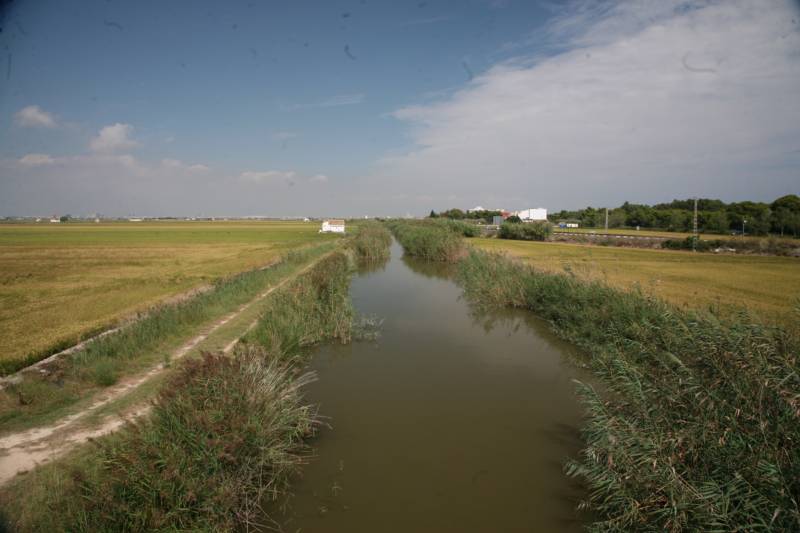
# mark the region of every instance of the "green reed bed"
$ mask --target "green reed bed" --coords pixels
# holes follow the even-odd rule
[[[459,264],[459,278],[469,299],[485,305],[506,305],[528,308],[549,321],[561,336],[583,347],[589,355],[588,364],[604,387],[601,395],[591,385],[579,384],[579,392],[589,417],[583,433],[586,445],[580,458],[568,464],[567,472],[586,481],[590,493],[584,505],[598,518],[589,528],[598,531],[663,530],[678,531],[800,531],[800,340],[795,332],[760,324],[743,312],[736,320],[722,320],[708,313],[683,311],[637,292],[622,292],[599,283],[583,281],[567,275],[543,273],[499,255],[474,250]]]
[[[408,221],[394,220],[387,223],[390,229],[407,254],[429,260],[452,262],[458,261],[465,254],[465,246],[462,233],[454,230],[445,224],[434,221]]]
[[[7,525],[21,531],[228,531],[273,525],[262,504],[285,495],[289,479],[308,456],[304,439],[314,433],[316,410],[304,402],[300,388],[314,377],[303,370],[307,346],[328,339],[350,339],[352,311],[347,294],[351,270],[348,257],[336,251],[319,261],[310,271],[272,295],[256,327],[236,349],[233,356],[209,355],[182,363],[154,401],[151,413],[144,419],[96,442],[97,449],[41,468],[24,477],[1,493]]]
[[[358,260],[367,262],[382,261],[389,258],[389,247],[391,243],[391,234],[387,228],[381,223],[373,221],[369,221],[359,224],[356,234],[349,241],[348,245],[353,251]]]

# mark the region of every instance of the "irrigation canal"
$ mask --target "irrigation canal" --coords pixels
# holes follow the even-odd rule
[[[480,312],[470,307],[452,279],[452,266],[405,258],[395,242],[387,265],[362,273],[352,281],[351,296],[359,314],[384,318],[378,340],[320,347],[312,365],[320,378],[306,390],[309,401],[318,403],[329,424],[313,441],[314,455],[293,485],[294,493],[280,522],[284,531],[368,532],[451,531],[580,531],[583,522],[574,508],[583,495],[582,488],[561,471],[565,459],[575,456],[580,446],[578,430],[581,413],[572,381],[580,372],[570,363],[571,349],[531,315],[523,311]]]

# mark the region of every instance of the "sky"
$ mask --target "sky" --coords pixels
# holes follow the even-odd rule
[[[632,0],[627,2],[502,0],[326,1],[213,1],[32,0],[0,3],[0,215],[219,216],[413,216],[453,207],[573,209],[588,206],[616,206],[624,202],[653,203],[692,197],[766,201],[800,192],[800,8],[795,0]]]

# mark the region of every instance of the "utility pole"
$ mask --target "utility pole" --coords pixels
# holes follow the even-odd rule
[[[608,209],[606,206],[605,211],[605,231],[607,234],[608,230]]]
[[[698,233],[698,200],[696,196],[694,199],[693,230],[693,241],[692,245],[693,247],[693,252],[696,252],[697,247]]]

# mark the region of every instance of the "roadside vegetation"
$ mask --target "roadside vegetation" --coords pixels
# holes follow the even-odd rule
[[[463,232],[456,231],[444,224],[433,221],[405,221],[396,220],[388,222],[389,227],[408,255],[435,261],[455,262],[465,254],[465,246],[463,240]]]
[[[22,373],[20,382],[8,384],[0,393],[0,424],[6,430],[16,427],[23,427],[56,413],[91,395],[98,390],[115,384],[123,376],[156,364],[198,329],[255,298],[264,289],[289,275],[301,266],[331,250],[331,243],[287,253],[282,260],[269,268],[252,270],[216,282],[211,289],[183,301],[158,307],[118,331],[88,343],[83,349],[47,364],[40,370]],[[15,369],[6,367],[6,371]]]
[[[741,254],[753,254],[800,257],[800,243],[795,240],[777,238],[773,236],[766,238],[756,238],[744,239],[740,238],[722,239],[695,238],[691,236],[684,239],[667,239],[660,244],[662,248],[673,250],[695,250],[699,252],[708,252],[712,251],[733,252]]]
[[[207,286],[215,280],[267,265],[293,249],[338,240],[337,236],[318,233],[318,223],[270,221],[169,221],[165,222],[138,222],[41,224],[0,224],[0,358],[5,370],[21,367],[64,349],[103,330],[116,326],[168,299],[178,299],[197,288]]]
[[[289,479],[308,454],[304,440],[315,432],[315,408],[304,404],[300,388],[314,377],[303,372],[309,346],[331,338],[346,343],[351,337],[352,311],[347,292],[351,272],[350,259],[339,251],[322,258],[311,270],[272,295],[256,326],[236,348],[233,356],[211,355],[183,362],[158,395],[150,414],[142,421],[127,425],[118,433],[98,440],[95,453],[84,453],[41,468],[21,478],[1,493],[8,524],[19,531],[204,530],[225,530],[272,526],[263,502],[274,501],[285,494]]]
[[[304,370],[313,345],[325,341],[349,342],[354,332],[353,313],[348,293],[353,257],[341,251],[334,251],[321,258],[309,271],[272,293],[265,302],[256,325],[237,343],[231,356],[209,354],[184,361],[173,370],[145,416],[114,434],[96,440],[94,448],[84,447],[63,458],[21,476],[0,492],[6,528],[21,531],[110,531],[241,530],[272,528],[271,505],[286,495],[290,479],[309,455],[305,441],[316,432],[316,408],[305,403],[300,389],[315,377]],[[386,256],[377,246],[379,242],[387,249],[390,242],[386,228],[376,227],[353,238],[362,242],[351,244],[356,261]]]
[[[470,299],[483,305],[507,305],[529,309],[550,322],[557,333],[587,350],[589,366],[602,382],[602,392],[582,383],[578,388],[590,418],[583,432],[587,444],[580,459],[569,464],[568,473],[587,482],[591,494],[584,505],[599,517],[591,528],[598,531],[659,530],[796,530],[800,525],[800,392],[800,340],[796,331],[762,325],[745,314],[727,321],[707,312],[683,311],[641,293],[618,291],[599,282],[589,282],[567,275],[545,273],[498,255],[474,250],[459,265],[459,279]]]

